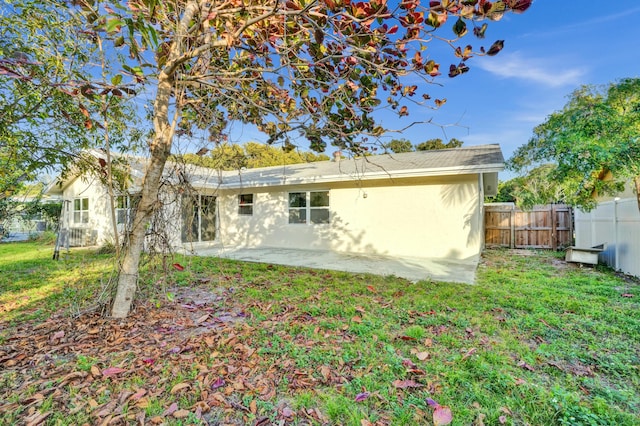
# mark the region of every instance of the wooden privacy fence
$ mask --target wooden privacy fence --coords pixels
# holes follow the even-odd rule
[[[572,208],[566,205],[555,204],[535,207],[529,211],[520,210],[512,203],[493,203],[485,205],[485,246],[490,247],[531,248],[556,250],[573,245],[573,215]]]

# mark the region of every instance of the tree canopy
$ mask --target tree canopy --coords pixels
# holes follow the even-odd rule
[[[463,142],[455,138],[450,138],[449,142],[445,143],[439,138],[434,138],[436,139],[431,139],[421,143],[416,146],[416,150],[421,151],[433,150],[438,149],[443,149],[458,148],[462,146]]]
[[[434,138],[418,144],[414,146],[411,142],[405,139],[394,139],[388,143],[384,144],[385,148],[390,150],[396,154],[405,152],[422,151],[442,149],[458,148],[462,146],[464,142],[452,137],[446,144],[439,138]]]
[[[603,87],[583,86],[574,92],[563,109],[550,115],[545,122],[534,128],[534,135],[529,142],[517,150],[509,161],[510,169],[524,174],[544,164],[550,164],[543,176],[556,183],[556,191],[540,191],[535,202],[542,203],[552,201],[549,196],[556,197],[559,190],[565,202],[587,210],[595,206],[599,195],[613,195],[622,190],[625,184],[634,180],[640,208],[640,78],[627,78]]]
[[[298,150],[293,150],[287,151],[279,147],[267,145],[255,142],[249,142],[243,145],[224,143],[201,155],[195,154],[187,154],[176,156],[176,160],[194,164],[201,166],[222,170],[238,170],[244,168],[253,168],[285,165],[330,160],[327,155]]]

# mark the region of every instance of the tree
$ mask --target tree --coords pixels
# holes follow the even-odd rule
[[[409,141],[405,139],[392,139],[389,143],[385,144],[385,148],[387,148],[393,152],[397,154],[407,152],[411,152],[415,150],[413,144]]]
[[[91,125],[87,120],[88,109],[78,97],[67,95],[72,90],[80,90],[82,70],[95,50],[93,43],[80,33],[79,23],[71,12],[60,2],[27,2],[15,1],[10,4],[3,2],[0,12],[0,197],[11,195],[26,181],[34,178],[36,171],[48,166],[66,163],[71,156],[68,141],[73,141],[71,146],[81,149],[90,145]]]
[[[436,139],[431,139],[421,143],[416,146],[416,150],[423,151],[441,149],[460,148],[463,144],[463,142],[455,138],[451,138],[448,143],[443,143],[442,139],[438,138],[434,138]]]
[[[550,115],[545,122],[535,128],[533,137],[528,142],[517,150],[509,161],[509,166],[512,170],[526,174],[530,169],[549,162],[553,165],[548,171],[545,178],[556,182],[562,189],[564,199],[567,203],[589,210],[597,204],[596,196],[606,194],[613,195],[621,190],[627,182],[634,180],[640,209],[640,79],[629,78],[601,87],[583,86],[574,92],[563,109]],[[540,192],[536,203],[547,203],[552,193]]]
[[[550,177],[555,170],[555,165],[551,164],[544,164],[533,169],[525,176],[519,176],[504,182],[500,182],[498,186],[498,192],[495,197],[491,197],[490,202],[513,202],[523,209],[529,209],[538,204],[544,204],[540,201],[545,199],[544,203],[564,203],[568,200],[565,194],[566,189],[562,185],[562,183],[554,180]]]
[[[386,131],[374,120],[374,111],[384,107],[392,108],[400,117],[409,116],[409,105],[434,103],[437,108],[444,100],[430,98],[426,88],[440,73],[440,63],[425,54],[427,44],[438,39],[452,47],[454,59],[447,71],[451,78],[469,71],[468,60],[476,54],[494,55],[503,48],[503,40],[496,41],[487,50],[459,42],[471,30],[479,39],[485,36],[487,25],[476,25],[482,19],[499,19],[507,11],[522,12],[530,6],[531,0],[480,1],[454,0],[429,2],[428,6],[409,0],[390,6],[383,0],[356,2],[337,0],[264,0],[259,2],[183,0],[168,2],[153,0],[111,1],[75,0],[71,8],[82,21],[81,33],[99,37],[115,52],[113,58],[121,67],[103,90],[122,91],[134,84],[146,86],[144,92],[155,96],[149,114],[154,127],[148,144],[149,158],[142,186],[141,197],[122,258],[117,289],[111,312],[114,317],[125,317],[135,296],[138,268],[147,224],[158,205],[158,194],[165,164],[171,152],[174,135],[190,136],[199,131],[207,133],[212,144],[223,139],[230,122],[239,121],[252,124],[269,136],[269,142],[281,141],[286,150],[291,148],[290,134],[307,138],[312,149],[321,152],[330,143],[358,154],[366,152],[369,137],[377,138]],[[85,87],[96,92],[100,86],[92,79]]]
[[[229,144],[225,143],[217,146],[205,155],[189,154],[175,156],[175,160],[211,168],[222,170],[239,170],[243,168],[251,168],[277,166],[329,160],[327,155],[297,150],[286,151],[281,148],[273,146],[261,144],[256,142],[249,142],[243,146],[238,144]]]

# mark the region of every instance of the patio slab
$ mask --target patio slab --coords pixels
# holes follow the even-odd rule
[[[196,248],[193,253],[202,256],[211,256],[245,261],[332,270],[360,273],[370,273],[383,276],[395,276],[412,281],[429,280],[473,284],[479,259],[461,260],[456,260],[410,257],[394,257],[378,255],[347,253],[319,250],[310,250],[275,248],[255,248],[221,247]]]

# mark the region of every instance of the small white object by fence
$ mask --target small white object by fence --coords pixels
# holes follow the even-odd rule
[[[598,255],[604,251],[604,243],[590,248],[569,247],[566,252],[565,260],[568,262],[581,263],[596,265],[598,262]]]

